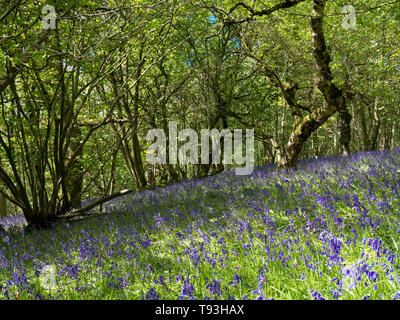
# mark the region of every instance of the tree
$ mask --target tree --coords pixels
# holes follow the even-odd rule
[[[3,194],[0,194],[0,218],[2,217],[6,217],[8,215],[7,212],[6,199]]]
[[[43,32],[38,25],[31,29],[24,29],[20,26],[31,20],[37,20],[34,12],[21,20],[17,19],[18,13],[8,15],[7,19],[14,18],[15,29],[8,29],[10,35],[16,30],[23,30],[22,37],[11,37],[6,41],[1,43],[1,50],[6,54],[4,63],[7,67],[7,73],[2,82],[2,113],[4,124],[0,133],[0,142],[2,159],[7,165],[0,167],[0,177],[7,189],[3,196],[22,209],[29,226],[43,226],[75,207],[80,207],[84,174],[82,159],[85,145],[96,130],[110,122],[108,117],[93,126],[81,128],[78,121],[84,114],[90,116],[90,110],[87,106],[96,87],[118,68],[127,57],[113,58],[122,41],[127,41],[130,30],[121,31],[117,23],[103,24],[100,18],[106,18],[111,22],[118,19],[123,12],[119,7],[99,14],[96,8],[87,7],[85,11],[67,2],[56,6],[57,13],[63,20],[57,21],[56,28],[46,32],[47,38],[43,37]],[[90,12],[94,18],[90,19],[85,18],[86,12]],[[109,50],[104,55],[104,46]],[[22,54],[17,50],[23,46]],[[108,114],[113,113],[112,107]],[[135,32],[141,32],[139,27]]]

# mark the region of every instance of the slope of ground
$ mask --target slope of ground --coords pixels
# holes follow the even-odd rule
[[[400,263],[398,252],[400,241],[400,149],[388,152],[374,152],[357,154],[347,158],[333,157],[302,161],[296,173],[278,174],[273,165],[257,168],[251,176],[240,177],[228,172],[201,180],[184,182],[134,195],[127,195],[105,204],[107,215],[79,223],[59,225],[52,229],[34,233],[8,235],[0,244],[0,299],[41,299],[45,298],[66,299],[362,299],[400,299]]]

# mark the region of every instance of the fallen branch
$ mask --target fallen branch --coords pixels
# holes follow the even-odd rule
[[[96,217],[101,216],[106,214],[106,212],[86,212],[72,217],[68,216],[67,215],[64,219],[68,221],[70,223],[74,222],[78,222],[82,221]]]
[[[94,213],[90,213],[86,212],[102,204],[120,196],[130,193],[135,191],[135,189],[126,189],[116,193],[106,196],[91,203],[85,206],[84,207],[74,211],[72,213],[64,215],[61,215],[57,218],[64,219],[69,219],[74,218],[80,216],[90,215]]]

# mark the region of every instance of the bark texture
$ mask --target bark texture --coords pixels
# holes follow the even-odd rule
[[[278,165],[278,169],[289,168],[296,168],[297,163],[304,144],[314,131],[318,129],[323,124],[337,111],[342,111],[345,116],[345,122],[343,126],[345,134],[342,141],[345,144],[349,142],[349,133],[346,126],[350,121],[344,111],[346,110],[345,98],[343,92],[332,82],[333,78],[330,68],[330,55],[327,49],[323,28],[323,19],[326,0],[314,0],[313,5],[313,13],[310,20],[312,32],[312,50],[315,63],[316,77],[316,82],[318,87],[324,98],[323,105],[306,116],[302,117],[300,112],[301,106],[295,101],[295,87],[291,84],[284,86],[285,92],[284,96],[286,101],[291,108],[295,121],[291,135],[287,144],[285,153]]]

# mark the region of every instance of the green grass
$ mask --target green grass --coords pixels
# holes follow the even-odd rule
[[[108,205],[106,216],[68,225],[61,224],[52,229],[30,234],[15,234],[0,243],[0,299],[11,299],[164,299],[315,299],[400,299],[398,247],[400,243],[399,176],[400,152],[395,150],[391,152],[359,154],[347,159],[337,158],[304,161],[295,174],[277,174],[271,166],[257,169],[250,177],[237,177],[230,173],[197,181],[187,182],[135,195],[128,195]],[[48,290],[41,282],[44,265],[54,265],[56,272],[54,289]]]

